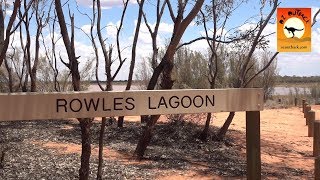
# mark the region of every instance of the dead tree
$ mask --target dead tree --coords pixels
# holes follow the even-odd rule
[[[162,76],[160,84],[161,89],[171,89],[173,85],[173,80],[171,76],[174,64],[174,60],[173,58],[177,47],[186,29],[199,12],[205,0],[197,0],[191,10],[185,18],[183,18],[184,12],[185,12],[185,8],[188,2],[187,0],[185,1],[180,0],[178,6],[178,11],[176,17],[174,14],[173,9],[169,0],[167,0],[167,5],[172,19],[174,23],[174,28],[170,43],[166,50],[166,52],[159,65],[155,69],[151,78],[148,85],[148,90],[153,90],[157,83],[159,77],[162,72]],[[145,128],[142,133],[142,135],[137,145],[135,152],[138,158],[142,158],[148,145],[149,145],[154,127],[160,116],[156,115],[150,117]]]
[[[55,8],[56,12],[59,22],[60,29],[62,37],[67,53],[69,61],[68,63],[64,62],[66,66],[70,71],[72,80],[72,84],[74,91],[80,91],[80,77],[78,65],[78,58],[75,54],[74,37],[74,18],[69,9],[69,14],[71,21],[71,37],[70,39],[66,24],[65,19],[60,0],[55,0]],[[91,149],[91,141],[90,128],[92,124],[92,118],[78,118],[80,124],[82,143],[81,162],[81,166],[79,170],[79,178],[85,180],[89,178],[90,163]]]

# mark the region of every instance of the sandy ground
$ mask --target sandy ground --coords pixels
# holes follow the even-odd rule
[[[294,107],[287,109],[269,109],[261,112],[261,155],[262,163],[272,164],[279,167],[285,167],[298,168],[309,171],[313,171],[313,166],[314,160],[312,156],[312,147],[313,139],[307,136],[308,131],[305,120],[301,111],[302,108]],[[241,112],[236,114],[235,118],[231,127],[231,129],[239,130],[245,132],[245,112]],[[216,114],[217,119],[216,125],[221,126],[223,122],[222,120],[228,115],[225,113]],[[320,109],[320,106],[313,106],[312,109]],[[244,137],[238,137],[245,144]],[[300,177],[303,178],[313,178],[311,177]]]
[[[262,163],[270,164],[272,168],[267,170],[262,169],[262,171],[275,172],[287,168],[292,168],[307,171],[307,175],[301,176],[297,176],[296,179],[313,179],[314,159],[312,156],[312,145],[313,139],[307,136],[307,129],[301,108],[296,107],[285,109],[267,109],[261,112],[261,151]],[[233,133],[237,131],[230,131],[229,134],[234,138],[236,143],[241,147],[242,156],[245,156],[245,112],[240,112],[235,115],[233,123],[231,125],[230,129],[242,131],[244,133]],[[192,170],[186,172],[182,171],[178,174],[177,172],[164,176],[157,177],[160,179],[224,179],[226,178],[210,174],[210,175],[197,174],[197,172]],[[138,162],[132,159],[130,155],[121,154],[106,147],[105,158],[114,160],[117,159],[124,164],[131,163],[146,163],[144,162]],[[75,152],[80,153],[81,150],[79,145],[72,145],[72,147],[61,144],[53,143],[47,143],[42,145],[47,148],[62,149],[64,153]],[[212,122],[212,125],[220,127],[229,113],[216,113]],[[127,120],[134,121],[139,121],[139,117],[126,117]],[[93,155],[96,156],[98,150],[95,146],[93,150]],[[312,106],[312,109],[320,111],[320,106]],[[270,176],[265,177],[269,179],[277,179]],[[199,168],[200,165],[195,165],[195,168]],[[320,113],[315,116],[320,118]],[[239,179],[243,179],[243,177],[239,177]],[[165,121],[163,117],[161,120]]]
[[[261,157],[262,163],[270,164],[275,169],[268,169],[268,171],[274,172],[287,167],[309,171],[308,175],[296,177],[298,179],[313,179],[314,163],[314,159],[312,156],[313,138],[307,136],[308,130],[305,124],[306,122],[300,107],[293,107],[286,109],[268,109],[261,112]],[[243,155],[245,155],[245,112],[237,112],[230,127],[230,129],[238,130],[244,132],[240,135],[238,134],[234,134],[238,139],[236,143],[243,144]],[[164,178],[175,179],[225,179],[217,176],[216,177],[208,176],[205,177],[189,172],[183,175],[173,175]],[[219,127],[223,125],[225,119],[228,115],[228,113],[216,113],[215,118],[212,124]],[[319,112],[316,113],[316,119],[320,118],[320,110],[320,106],[312,106],[313,109]],[[267,179],[273,179],[271,175]]]

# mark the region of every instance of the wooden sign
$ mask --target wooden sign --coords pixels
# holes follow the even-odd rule
[[[232,89],[200,90],[171,90],[137,91],[109,92],[73,92],[51,93],[28,93],[0,94],[0,121],[17,120],[55,119],[62,118],[75,118],[98,117],[141,115],[172,114],[194,113],[215,112],[250,111],[259,111],[263,109],[263,89],[248,89]]]

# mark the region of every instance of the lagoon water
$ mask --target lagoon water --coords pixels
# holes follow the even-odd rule
[[[294,88],[296,87],[275,87],[274,90],[273,95],[289,95],[290,93],[295,94],[297,90],[298,95],[299,94],[310,94],[310,92],[309,88],[304,88],[300,87]],[[116,91],[124,91],[126,87],[126,85],[122,84],[117,84],[113,85],[113,90]],[[98,85],[94,83],[89,86],[88,91],[101,91]],[[139,85],[135,84],[133,84],[131,88],[131,90],[140,90],[141,88]],[[103,85],[104,88],[105,86],[105,84],[101,84]]]
[[[290,93],[294,94],[298,93],[299,94],[310,94],[310,90],[309,88],[295,87],[275,87],[274,90],[273,95],[289,95]]]
[[[94,92],[97,91],[101,91],[101,90],[98,84],[94,83],[92,85],[91,83],[88,89],[88,91]],[[116,91],[124,91],[126,87],[126,85],[122,84],[121,85],[117,84],[113,85],[113,90]],[[131,86],[131,90],[137,90],[141,89],[139,85],[132,84],[134,85]],[[105,87],[105,83],[102,83],[102,86]]]

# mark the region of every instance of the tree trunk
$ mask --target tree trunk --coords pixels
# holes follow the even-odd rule
[[[36,72],[31,72],[30,75],[31,84],[30,89],[31,92],[36,92],[37,91],[36,88],[37,90],[36,85],[36,77],[34,73]]]
[[[144,155],[146,149],[150,142],[152,137],[152,133],[155,125],[160,116],[161,115],[152,115],[148,121],[146,126],[138,143],[136,148],[135,153],[138,159],[142,159],[142,158]],[[161,86],[162,89],[171,89],[173,85],[174,81],[173,81],[171,76],[173,68],[173,61],[169,61],[165,59],[164,60],[162,60],[166,62],[163,69],[163,74],[160,86]],[[167,58],[167,55],[165,55],[164,58]],[[144,120],[144,118],[141,118],[141,120]]]
[[[28,82],[29,80],[28,79],[29,75],[28,77],[29,74],[27,70],[24,78],[24,82],[22,88],[22,92],[28,92]]]
[[[2,42],[2,46],[0,54],[0,66],[2,65],[3,61],[6,57],[6,53],[10,42],[10,37],[12,33],[11,31],[16,19],[17,14],[19,9],[21,5],[21,0],[15,0],[14,3],[13,10],[11,16],[10,16],[6,31],[5,35],[6,35],[5,39]],[[5,29],[1,29],[0,31],[4,30]],[[2,18],[4,18],[3,15]],[[1,10],[3,9],[2,7]]]
[[[75,54],[74,35],[74,16],[70,15],[71,25],[71,40],[69,37],[68,31],[65,20],[64,14],[62,9],[61,0],[55,0],[55,8],[57,16],[59,21],[60,29],[63,41],[68,55],[69,63],[62,62],[69,68],[72,76],[72,83],[74,91],[80,91],[80,75],[78,65],[79,63]],[[81,129],[82,147],[81,158],[81,166],[79,170],[79,180],[87,180],[89,177],[90,167],[91,145],[90,129],[92,121],[92,119],[88,118],[79,118],[80,125]]]
[[[31,79],[31,92],[36,92],[37,90],[37,71],[39,60],[39,50],[40,48],[39,39],[42,28],[38,26],[42,26],[38,24],[37,33],[36,32],[35,47],[35,55],[33,67],[32,67],[30,75]]]
[[[144,155],[145,151],[151,140],[153,133],[154,126],[159,118],[161,116],[159,115],[153,115],[147,123],[147,124],[144,128],[143,133],[139,141],[135,151],[135,155],[136,155],[138,159],[142,159]]]
[[[106,122],[107,118],[106,117],[102,117],[101,127],[100,131],[99,142],[99,160],[98,165],[97,180],[102,180],[102,174],[103,158],[103,139],[105,130]]]
[[[135,67],[136,53],[136,48],[139,35],[140,31],[141,22],[143,14],[143,12],[144,0],[141,0],[139,4],[139,9],[137,22],[135,32],[134,38],[131,51],[131,61],[130,65],[128,78],[127,83],[126,90],[130,90],[131,88],[133,76],[133,72]],[[118,127],[123,127],[124,119],[123,115],[118,118]]]
[[[132,82],[133,77],[133,73],[135,65],[136,55],[136,48],[139,35],[140,31],[140,27],[142,18],[144,2],[146,0],[140,0],[139,6],[139,10],[137,22],[135,32],[134,38],[132,46],[131,57],[131,61],[130,66],[128,79],[127,83],[126,90],[130,90]]]
[[[8,77],[8,82],[9,92],[12,93],[13,91],[13,81],[12,72],[12,68],[9,66],[8,61],[7,59],[4,60],[6,71],[7,69]]]
[[[165,65],[163,70],[161,84],[160,82],[161,89],[172,89],[174,82],[174,80],[172,78],[172,71],[174,66],[173,61],[170,61],[168,59]]]
[[[118,126],[120,128],[122,128],[124,123],[124,116],[119,116],[118,121],[117,127]]]
[[[223,138],[224,138],[227,131],[234,117],[235,113],[236,112],[230,112],[225,122],[219,131],[217,135],[218,140],[223,140]]]
[[[208,112],[207,117],[204,129],[203,130],[199,137],[200,140],[205,141],[206,141],[209,133],[209,128],[212,115],[212,113],[209,113]]]
[[[148,85],[148,90],[152,90],[155,86],[161,73],[163,75],[160,83],[161,89],[171,89],[173,85],[174,81],[173,81],[171,76],[174,65],[174,55],[177,47],[186,29],[195,17],[200,10],[205,0],[197,0],[194,6],[188,15],[183,20],[184,5],[183,7],[181,3],[178,7],[178,14],[174,21],[174,29],[169,46],[168,47],[165,54],[160,63],[155,69],[153,74]],[[136,148],[135,153],[140,160],[143,156],[147,147],[149,144],[152,137],[153,128],[160,116],[161,115],[152,115],[148,121],[145,130],[144,130]]]
[[[89,179],[90,169],[90,165],[91,147],[91,136],[90,134],[91,120],[90,118],[87,118],[83,119],[79,119],[81,130],[82,145],[81,162],[81,166],[79,170],[79,179],[82,180],[87,180]]]

